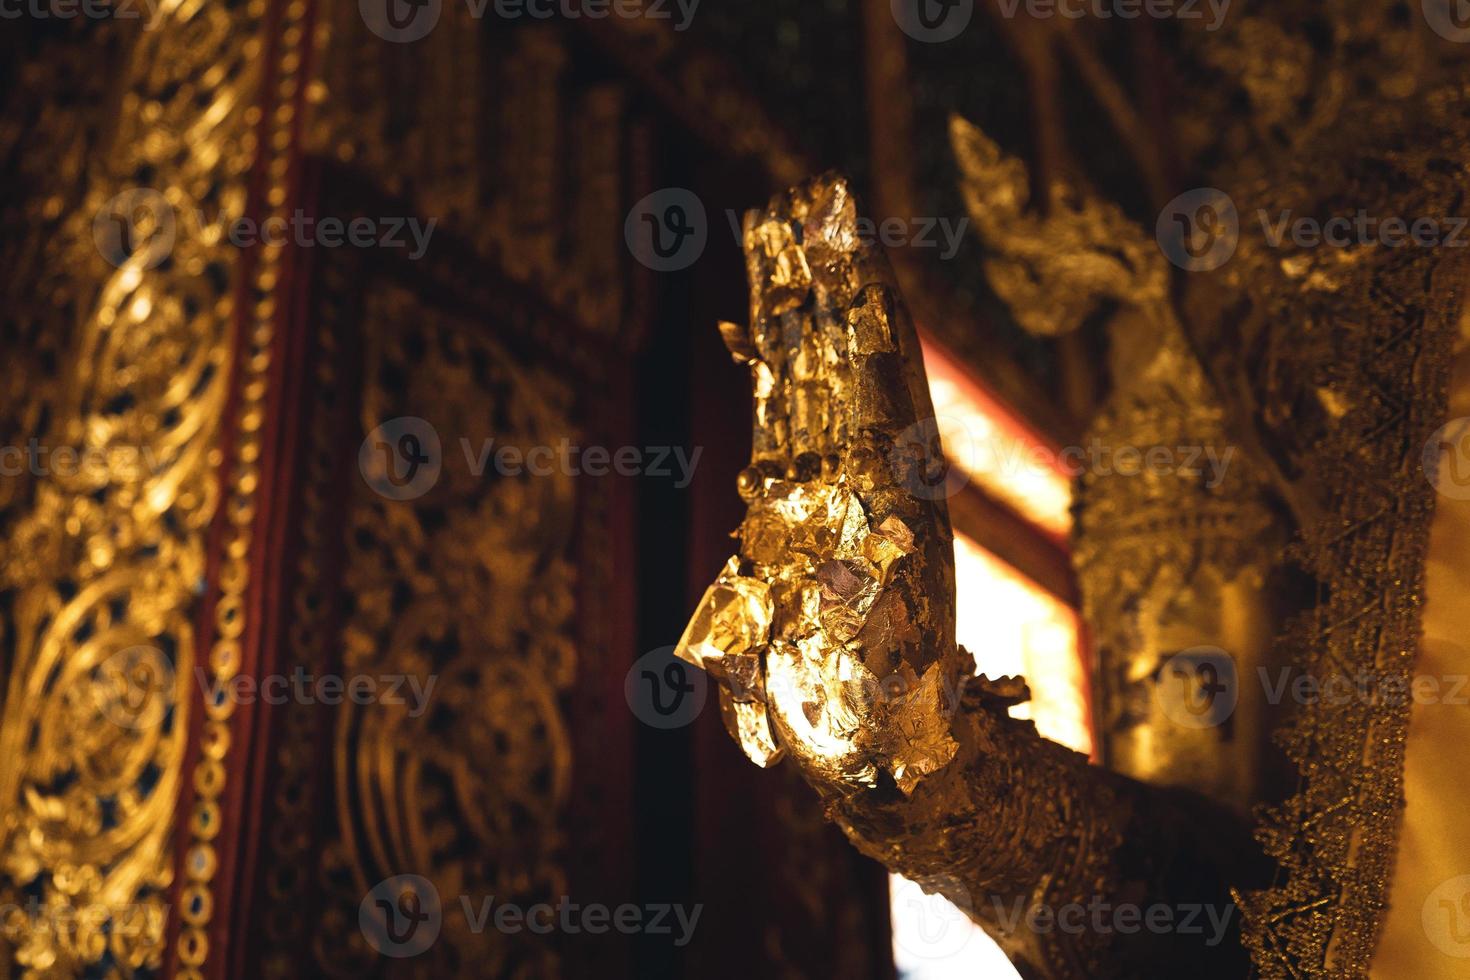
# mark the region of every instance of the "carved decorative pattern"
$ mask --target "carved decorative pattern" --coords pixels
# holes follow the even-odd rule
[[[96,78],[92,102],[56,104],[49,150],[36,159],[57,166],[58,191],[28,198],[42,213],[14,249],[39,272],[36,281],[16,277],[61,322],[57,343],[29,346],[42,378],[32,409],[6,413],[44,448],[74,451],[84,464],[38,470],[24,514],[12,524],[1,576],[10,612],[10,674],[0,728],[1,889],[7,902],[39,901],[40,915],[15,922],[22,940],[10,953],[23,975],[141,974],[161,963],[175,802],[189,723],[189,683],[197,659],[193,625],[205,562],[205,531],[218,509],[218,442],[231,367],[231,294],[236,255],[225,242],[200,230],[197,214],[228,221],[240,216],[254,145],[248,123],[257,82],[260,3],[160,6],[156,28],[146,33],[93,24],[76,31],[75,48],[56,65]],[[118,194],[148,192],[147,216],[116,207]]]
[[[427,419],[442,439],[444,465],[432,490],[416,500],[388,500],[356,478],[346,511],[341,668],[348,674],[407,675],[433,687],[424,713],[389,704],[343,705],[333,730],[333,828],[320,862],[326,902],[313,942],[316,964],[331,975],[363,976],[380,961],[358,929],[358,905],[377,882],[399,874],[421,875],[435,884],[444,912],[441,936],[411,967],[433,976],[553,976],[559,972],[557,947],[532,934],[472,933],[459,899],[554,903],[568,888],[561,861],[563,810],[571,779],[571,748],[561,700],[575,680],[574,605],[579,570],[570,561],[575,499],[570,475],[504,475],[475,463],[484,447],[555,445],[571,436],[572,391],[561,378],[517,360],[478,326],[427,307],[403,288],[389,285],[364,297],[362,437],[391,419],[409,415]]]
[[[1282,641],[1288,659],[1326,691],[1341,682],[1379,692],[1407,690],[1418,652],[1424,564],[1435,494],[1422,469],[1425,442],[1445,413],[1450,340],[1462,308],[1466,267],[1462,249],[1363,245],[1347,248],[1270,247],[1244,220],[1237,258],[1191,294],[1191,318],[1206,365],[1238,414],[1236,431],[1254,432],[1302,531],[1292,557],[1316,583],[1316,603],[1290,627]],[[1258,836],[1282,870],[1277,886],[1241,897],[1247,941],[1263,978],[1365,977],[1382,925],[1403,810],[1403,761],[1411,699],[1387,696],[1368,699],[1323,698],[1302,708],[1278,739],[1301,774],[1297,792],[1265,814]],[[1463,213],[1470,108],[1463,93],[1447,92],[1428,98],[1411,140],[1401,133],[1403,118],[1393,104],[1361,111],[1355,128],[1334,135],[1289,171],[1248,171],[1233,191],[1241,212],[1331,217],[1348,201],[1374,215],[1425,216]]]
[[[386,44],[368,31],[356,1],[325,0],[320,34],[326,49],[313,84],[315,113],[306,135],[309,150],[370,173],[387,193],[409,199],[416,211],[466,239],[515,281],[535,286],[564,314],[592,333],[611,333],[624,323],[624,273],[628,260],[621,229],[628,204],[619,178],[627,128],[622,85],[614,82],[582,83],[571,79],[572,52],[559,25],[486,26],[463,4],[445,4],[436,27],[414,44]],[[414,99],[402,98],[404,78],[413,78]]]
[[[1261,761],[1268,737],[1259,702],[1246,697],[1226,725],[1190,729],[1163,717],[1156,694],[1170,658],[1187,646],[1227,646],[1240,675],[1255,677],[1276,627],[1263,593],[1287,535],[1271,506],[1267,483],[1225,426],[1225,413],[1168,299],[1169,268],[1156,243],[1118,208],[1059,180],[1052,183],[1049,214],[1028,209],[1029,183],[1025,165],[1006,154],[978,128],[956,117],[950,127],[964,198],[988,253],[984,268],[993,287],[1023,327],[1043,337],[1076,330],[1089,318],[1111,309],[1108,324],[1112,389],[1085,432],[1085,442],[1111,454],[1078,476],[1073,559],[1100,663],[1096,695],[1105,761],[1115,770],[1152,783],[1189,786],[1245,813],[1264,795]],[[1144,466],[1144,455],[1162,449],[1169,463],[1162,467]],[[1123,466],[1125,449],[1140,454],[1137,467]]]

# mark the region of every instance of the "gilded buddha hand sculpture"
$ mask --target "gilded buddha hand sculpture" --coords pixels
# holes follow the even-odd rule
[[[749,509],[740,530],[741,548],[706,597],[678,652],[722,680],[724,715],[748,756],[762,766],[775,762],[786,746],[812,775],[840,784],[875,786],[886,777],[905,791],[955,757],[947,706],[966,671],[954,640],[954,592],[950,528],[943,500],[907,490],[908,466],[924,466],[923,453],[901,456],[932,415],[916,336],[877,254],[857,240],[854,204],[844,182],[827,179],[792,193],[779,212],[749,216],[745,233],[752,296],[750,329],[725,324],[721,329],[735,358],[750,365],[755,383],[755,457],[738,482]]]
[[[740,548],[704,596],[676,651],[719,681],[724,723],[752,761],[766,767],[789,755],[825,801],[827,812],[861,851],[956,901],[994,936],[1030,977],[1133,976],[1137,964],[1167,962],[1210,976],[1237,973],[1244,962],[1237,941],[1208,950],[1191,936],[1125,936],[1109,930],[1033,930],[1016,924],[1021,912],[1039,906],[1052,910],[1120,902],[1229,905],[1228,884],[1246,884],[1252,872],[1244,839],[1227,817],[1192,796],[1154,789],[1089,766],[1085,757],[1039,737],[1033,726],[1006,713],[1028,695],[1021,680],[975,678],[973,659],[955,643],[952,535],[941,485],[944,469],[916,335],[881,251],[858,236],[858,209],[844,180],[829,175],[798,187],[746,218],[744,236],[751,291],[750,327],[720,327],[735,359],[751,367],[755,395],[753,460],[737,481],[748,512],[739,530]],[[1236,877],[1226,883],[1219,870],[1233,862]]]

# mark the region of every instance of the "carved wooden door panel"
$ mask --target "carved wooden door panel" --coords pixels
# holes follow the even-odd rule
[[[496,905],[559,907],[573,899],[617,905],[629,875],[616,842],[628,833],[627,791],[631,729],[621,708],[623,665],[631,661],[626,590],[613,579],[626,529],[626,498],[612,480],[578,479],[554,455],[587,443],[614,445],[627,413],[615,368],[622,354],[563,321],[528,292],[489,275],[446,234],[416,263],[381,250],[317,249],[291,292],[289,428],[281,440],[281,499],[287,502],[273,542],[256,676],[279,678],[280,696],[255,697],[249,757],[231,772],[239,788],[224,795],[225,820],[238,828],[215,881],[233,895],[229,919],[214,923],[235,975],[299,975],[551,976],[578,973],[578,957],[596,956],[616,974],[625,938],[613,932],[582,952],[577,937],[495,924]],[[347,176],[330,172],[322,178],[321,214],[405,214],[406,208],[371,198]]]
[[[446,25],[420,46],[386,49],[352,2],[245,1],[167,7],[155,31],[135,37],[114,24],[91,25],[18,73],[47,106],[16,95],[0,129],[7,170],[5,363],[0,408],[9,447],[31,439],[105,461],[105,480],[82,467],[0,481],[3,714],[0,732],[0,904],[20,906],[0,936],[0,976],[438,976],[821,975],[839,948],[857,974],[888,972],[880,874],[825,828],[805,786],[752,773],[724,742],[716,712],[659,735],[630,709],[625,684],[641,653],[675,641],[735,499],[726,469],[743,454],[745,394],[690,385],[719,354],[713,323],[734,313],[708,284],[740,285],[738,246],[712,232],[709,258],[687,274],[657,275],[630,256],[623,225],[635,200],[713,168],[749,169],[724,146],[745,117],[740,99],[715,99],[695,136],[648,80],[643,43],[561,24],[488,31],[445,4]],[[694,482],[656,490],[646,476],[595,475],[581,450],[659,449],[703,447]],[[745,176],[701,189],[713,218],[763,197],[766,178]],[[704,78],[698,59],[671,45],[657,51],[669,77]],[[404,246],[360,247],[342,233],[360,218]],[[662,904],[700,915],[683,936]],[[692,420],[676,440],[657,420]]]

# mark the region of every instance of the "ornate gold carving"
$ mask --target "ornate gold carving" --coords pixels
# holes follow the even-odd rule
[[[857,236],[857,211],[844,180],[828,176],[800,186],[745,219],[745,245],[751,284],[751,326],[720,326],[735,359],[751,366],[755,395],[754,459],[738,482],[748,507],[736,555],[702,601],[676,652],[710,670],[735,710],[731,732],[758,764],[784,750],[823,797],[829,815],[862,852],[957,899],[1032,974],[1049,977],[1129,975],[1129,957],[1108,935],[1007,932],[998,913],[1014,904],[1056,907],[1137,886],[1162,896],[1164,869],[1182,858],[1202,861],[1227,838],[1197,814],[1184,819],[1160,796],[1140,806],[1145,788],[1088,767],[1083,757],[1037,736],[1033,726],[1005,715],[1021,686],[972,679],[973,661],[953,640],[953,554],[945,503],[912,476],[942,460],[910,451],[932,441],[912,434],[931,410],[917,340],[881,252]],[[1170,829],[1141,865],[1118,850],[1128,835],[1149,833],[1155,819]],[[1218,899],[1224,891],[1203,872],[1185,877]],[[1229,971],[1229,958],[1213,954],[1211,970]]]
[[[415,718],[402,705],[344,705],[337,717],[334,738],[335,832],[321,861],[329,899],[313,947],[318,966],[332,975],[358,976],[374,956],[358,928],[358,904],[379,881],[398,874],[419,874],[435,884],[445,911],[440,939],[421,958],[431,974],[464,976],[555,975],[559,952],[541,936],[496,934],[494,943],[470,933],[459,899],[554,903],[567,890],[560,832],[573,759],[560,700],[575,679],[574,602],[578,571],[570,562],[575,497],[571,475],[476,473],[471,464],[492,436],[495,447],[551,445],[570,435],[571,389],[563,379],[517,360],[475,324],[426,307],[401,287],[386,286],[369,293],[363,330],[364,395],[360,418],[364,437],[390,418],[419,413],[441,434],[444,464],[434,488],[416,500],[387,500],[357,478],[347,510],[343,670],[351,674],[406,675],[434,684],[428,710]]]
[[[1245,813],[1264,796],[1268,724],[1258,688],[1230,682],[1239,701],[1226,723],[1189,729],[1166,716],[1166,686],[1195,680],[1169,676],[1171,657],[1192,647],[1212,646],[1231,655],[1237,678],[1253,679],[1270,662],[1268,650],[1276,628],[1263,588],[1285,542],[1262,479],[1226,428],[1223,409],[1188,343],[1168,295],[1169,267],[1157,244],[1115,207],[1058,180],[1052,185],[1050,210],[1045,215],[1026,210],[1028,179],[1023,164],[1007,156],[979,129],[956,116],[950,129],[968,208],[988,252],[985,267],[991,283],[1026,328],[1047,336],[1076,329],[1089,317],[1109,309],[1111,391],[1083,439],[1109,452],[1108,465],[1085,467],[1078,481],[1073,559],[1100,663],[1096,705],[1107,765],[1147,782],[1189,786]],[[1151,452],[1163,452],[1170,463],[1162,468],[1143,465]],[[1125,468],[1120,450],[1138,453],[1137,466]]]
[[[561,311],[594,333],[615,333],[623,323],[626,252],[621,236],[626,207],[618,175],[627,129],[622,88],[616,84],[576,85],[569,77],[570,52],[560,27],[538,23],[485,32],[465,4],[445,3],[433,30],[412,45],[387,43],[369,31],[356,0],[324,0],[319,35],[323,53],[310,88],[312,109],[305,136],[309,150],[364,170],[389,193],[409,200],[416,210],[468,241],[514,280],[534,285]],[[403,76],[416,79],[412,99],[404,99]]]
[[[991,266],[992,281],[1027,325],[1043,333],[1074,325],[1103,299],[1117,299],[1145,315],[1113,323],[1114,374],[1128,379],[1094,425],[1120,439],[1227,436],[1248,454],[1250,484],[1222,484],[1221,493],[1156,494],[1145,480],[1115,485],[1084,479],[1077,557],[1089,610],[1104,639],[1104,694],[1129,641],[1146,651],[1170,633],[1136,628],[1169,608],[1181,627],[1241,618],[1229,608],[1250,598],[1219,574],[1279,565],[1250,541],[1251,528],[1268,526],[1251,498],[1264,490],[1286,505],[1301,537],[1290,558],[1317,582],[1317,599],[1266,657],[1295,666],[1325,689],[1344,681],[1352,690],[1402,691],[1412,672],[1425,541],[1432,496],[1419,468],[1424,439],[1441,419],[1446,337],[1459,308],[1464,262],[1453,249],[1355,247],[1306,249],[1264,241],[1264,229],[1242,219],[1240,248],[1224,269],[1190,277],[1188,315],[1179,320],[1161,303],[1155,278],[1108,284],[1097,272],[1130,272],[1108,210],[1064,201],[1056,222],[1019,214],[1025,179],[982,135],[957,123],[956,140],[972,210],[986,240],[1001,253]],[[1457,57],[1418,28],[1384,22],[1382,6],[1351,5],[1331,11],[1328,44],[1315,46],[1291,10],[1276,20],[1241,18],[1225,38],[1202,51],[1207,62],[1236,76],[1256,112],[1221,125],[1225,112],[1194,112],[1210,132],[1182,129],[1191,150],[1222,142],[1239,163],[1229,186],[1240,214],[1334,217],[1344,202],[1382,219],[1454,214],[1465,178],[1466,112],[1462,93],[1419,94]],[[1365,976],[1381,924],[1400,815],[1407,698],[1310,703],[1279,736],[1302,776],[1299,791],[1267,813],[1260,837],[1281,868],[1278,885],[1241,897],[1255,967],[1266,977]],[[1181,586],[1211,567],[1206,593],[1180,604]],[[1236,732],[1258,733],[1254,719],[1237,717]],[[1067,226],[1078,218],[1094,222],[1099,235]]]
[[[36,480],[28,511],[12,528],[1,575],[10,594],[14,643],[0,735],[0,810],[5,901],[26,907],[21,892],[40,896],[40,919],[6,923],[24,939],[12,953],[24,975],[74,975],[107,960],[121,976],[156,967],[161,960],[174,811],[189,720],[189,683],[196,660],[191,622],[204,569],[204,531],[217,510],[218,436],[230,370],[230,288],[235,255],[224,241],[194,233],[194,214],[238,217],[252,149],[247,112],[255,89],[259,6],[163,4],[155,31],[113,34],[112,25],[92,26],[76,44],[81,57],[120,63],[111,98],[56,111],[93,122],[62,125],[60,164],[84,192],[36,199],[48,218],[31,231],[55,240],[43,246],[47,301],[75,316],[48,413],[21,418],[42,447],[75,451],[89,466],[56,466]],[[93,225],[116,215],[117,196],[142,186],[151,191],[151,220],[134,219],[118,240],[132,247],[104,259]],[[111,128],[105,147],[91,143],[103,119]]]
[[[957,116],[951,118],[950,137],[961,174],[961,190],[979,236],[989,249],[983,266],[993,288],[1027,330],[1048,337],[1072,331],[1112,301],[1166,316],[1168,269],[1154,242],[1148,240],[1118,208],[1057,179],[1037,208],[1031,207],[1028,175],[1024,163],[1008,156],[976,126]]]
[[[1387,693],[1410,689],[1419,641],[1421,592],[1433,491],[1421,468],[1425,441],[1443,419],[1450,344],[1464,299],[1464,249],[1364,245],[1310,250],[1266,242],[1263,231],[1243,223],[1240,247],[1230,265],[1191,284],[1188,319],[1205,362],[1245,432],[1256,438],[1298,520],[1301,536],[1291,556],[1316,583],[1316,600],[1281,640],[1289,660],[1325,690],[1340,682],[1381,693],[1375,698],[1322,698],[1303,707],[1279,737],[1302,776],[1297,792],[1265,815],[1259,836],[1283,873],[1277,886],[1242,898],[1248,942],[1262,977],[1366,977],[1385,911],[1403,804],[1403,756],[1411,699]],[[1362,109],[1358,126],[1335,136],[1291,169],[1247,173],[1235,193],[1242,207],[1328,218],[1347,201],[1385,218],[1454,215],[1463,202],[1470,137],[1470,110],[1463,92],[1446,92],[1425,100],[1408,139],[1399,105]]]

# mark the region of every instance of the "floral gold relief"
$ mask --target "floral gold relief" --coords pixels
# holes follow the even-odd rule
[[[245,176],[255,157],[251,107],[256,93],[262,5],[164,2],[154,31],[128,31],[108,22],[75,32],[58,58],[115,70],[108,84],[54,110],[54,197],[40,196],[32,237],[6,240],[6,254],[34,264],[49,293],[42,316],[59,339],[54,376],[33,388],[32,405],[8,416],[52,455],[5,489],[9,542],[0,570],[11,649],[0,734],[0,893],[14,912],[0,939],[21,976],[70,976],[104,969],[120,977],[155,970],[161,963],[174,861],[171,844],[190,715],[190,680],[201,659],[195,637],[207,529],[219,511],[220,436],[233,361],[231,329],[237,249],[194,228],[197,213],[238,218],[245,204]]]
[[[317,863],[326,902],[311,944],[316,966],[332,976],[361,976],[378,956],[358,927],[359,904],[379,882],[402,874],[429,880],[447,910],[438,939],[413,966],[438,976],[557,976],[562,970],[557,947],[532,934],[471,933],[458,896],[495,896],[499,902],[552,902],[568,891],[562,827],[572,778],[571,736],[561,703],[577,675],[574,605],[579,576],[571,548],[577,500],[571,475],[508,475],[473,463],[486,444],[529,447],[571,438],[572,391],[564,380],[515,357],[474,322],[435,310],[400,286],[382,286],[366,295],[361,347],[362,397],[355,436],[371,442],[375,430],[397,418],[412,417],[442,440],[442,464],[419,497],[390,500],[357,476],[346,504],[339,646],[343,669],[354,674],[405,676],[426,694],[416,709],[388,704],[344,705],[331,726],[331,829]]]

